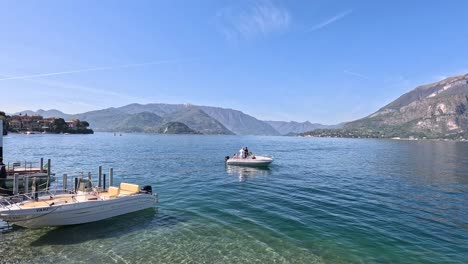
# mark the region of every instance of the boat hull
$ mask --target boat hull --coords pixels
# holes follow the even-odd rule
[[[259,167],[263,167],[268,166],[273,162],[273,158],[257,156],[257,158],[255,159],[248,158],[246,159],[228,159],[226,162],[227,165],[240,166]]]
[[[39,228],[47,226],[57,226],[81,224],[98,221],[109,218],[142,210],[154,207],[157,202],[157,197],[149,194],[141,194],[122,197],[115,199],[81,202],[64,205],[34,208],[29,209],[13,210],[14,209],[0,211],[0,218],[6,221],[10,224],[16,225],[28,228]]]

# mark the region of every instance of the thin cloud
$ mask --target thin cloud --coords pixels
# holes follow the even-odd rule
[[[362,74],[351,71],[345,70],[343,72],[348,75],[354,76],[357,77],[364,79],[369,79],[369,77]]]
[[[216,13],[216,17],[218,29],[224,36],[225,38],[229,40],[250,39],[260,37],[264,37],[275,32],[285,31],[289,26],[291,22],[291,16],[287,9],[277,6],[270,1],[261,1],[242,8],[235,8],[231,7],[222,9]]]
[[[350,9],[342,12],[320,23],[312,27],[305,32],[310,32],[314,31],[319,30],[329,25],[342,19],[353,12],[354,11]]]
[[[91,95],[87,98],[113,98],[120,101],[124,101],[144,103],[151,103],[147,98],[138,97],[131,95],[123,93],[119,93],[109,90],[100,89],[79,85],[73,84],[73,83],[49,80],[45,80],[40,78],[35,79],[33,78],[24,78],[20,80],[32,83],[39,84],[45,87],[57,88],[61,90],[68,90],[73,91],[73,95],[77,92],[88,93],[86,94]],[[12,78],[14,77],[0,73],[0,77],[3,77],[3,79]],[[65,98],[66,93],[63,93],[61,99]]]
[[[162,61],[157,61],[142,63],[130,64],[114,66],[109,66],[90,68],[73,70],[57,72],[49,73],[44,73],[29,75],[15,76],[3,78],[0,78],[0,81],[19,79],[25,79],[38,77],[42,77],[60,75],[87,72],[98,71],[118,69],[127,68],[138,67],[142,66],[151,65],[163,64],[180,62],[180,60],[160,60]]]

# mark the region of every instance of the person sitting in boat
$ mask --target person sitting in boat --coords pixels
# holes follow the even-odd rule
[[[245,158],[247,158],[248,157],[250,153],[249,152],[248,147],[245,147]]]
[[[7,177],[7,173],[6,170],[4,162],[3,164],[3,159],[4,158],[0,157],[0,186],[1,188],[6,189],[6,186],[5,181]]]

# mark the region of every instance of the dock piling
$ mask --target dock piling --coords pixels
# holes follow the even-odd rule
[[[74,179],[74,189],[76,193],[78,189],[78,185],[79,179],[80,178],[76,177]]]
[[[24,188],[24,193],[27,193],[25,194],[29,193],[29,176],[25,176],[23,180]]]
[[[106,174],[103,174],[103,190],[106,190]]]
[[[19,176],[19,174],[17,173],[15,173],[13,179],[13,195],[17,195],[18,193]]]
[[[67,189],[67,174],[63,174],[63,184],[62,182],[63,187],[63,191],[66,191]]]
[[[98,185],[99,189],[101,187],[102,173],[102,166],[99,166],[98,175]]]
[[[51,159],[48,159],[47,166],[48,166],[47,168],[47,172],[49,179],[51,175]]]
[[[109,186],[113,186],[113,168],[110,168],[109,173]]]
[[[41,158],[40,161],[40,173],[44,172],[43,171],[44,162],[44,158]]]

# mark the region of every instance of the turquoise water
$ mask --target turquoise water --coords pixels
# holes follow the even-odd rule
[[[56,174],[77,174],[82,171],[97,173],[97,165],[114,168],[117,179],[151,185],[159,194],[160,202],[158,208],[95,223],[67,227],[32,230],[16,228],[0,235],[0,262],[15,263],[210,263],[465,263],[468,258],[468,143],[442,142],[274,137],[130,135],[126,133],[121,137],[99,132],[94,135],[11,135],[5,138],[6,160],[36,160],[41,157],[51,157]],[[255,153],[272,155],[276,160],[269,169],[226,167],[223,158],[246,145]]]

